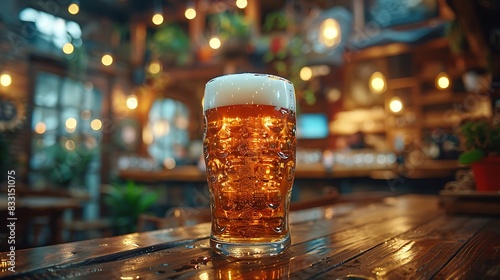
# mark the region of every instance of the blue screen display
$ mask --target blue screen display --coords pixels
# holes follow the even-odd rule
[[[323,114],[300,114],[297,118],[297,139],[316,139],[325,138],[329,135],[328,122],[327,117]]]

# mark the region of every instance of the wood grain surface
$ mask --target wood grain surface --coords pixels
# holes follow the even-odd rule
[[[190,227],[176,228],[23,250],[17,252],[16,274],[2,270],[0,276],[9,279],[197,279],[205,280],[210,279],[500,279],[500,218],[496,216],[462,215],[450,215],[440,208],[437,196],[406,195],[385,199],[381,202],[368,205],[340,204],[298,211],[291,214],[292,247],[279,257],[243,260],[222,257],[213,253],[209,245],[210,223],[205,223]],[[6,255],[2,252],[2,264]]]

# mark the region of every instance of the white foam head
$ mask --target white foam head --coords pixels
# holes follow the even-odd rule
[[[249,104],[270,105],[285,108],[294,111],[296,110],[296,104],[294,88],[291,82],[283,78],[273,75],[249,73],[233,74],[221,76],[208,81],[205,87],[204,100],[204,110],[230,105]]]

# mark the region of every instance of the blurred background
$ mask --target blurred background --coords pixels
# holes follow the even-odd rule
[[[212,78],[228,73],[257,72],[276,74],[291,80],[295,85],[298,105],[297,122],[297,170],[292,202],[300,203],[326,197],[338,201],[363,201],[405,193],[436,194],[461,171],[462,176],[469,169],[457,162],[461,149],[457,129],[464,118],[500,116],[499,86],[500,44],[500,2],[491,0],[278,0],[274,1],[252,0],[33,0],[4,0],[0,5],[0,160],[3,212],[7,207],[7,191],[15,185],[20,230],[28,234],[18,237],[20,246],[28,247],[114,235],[152,228],[197,223],[192,211],[209,207],[209,198],[201,155],[203,131],[202,104],[204,84]],[[6,176],[9,170],[15,170],[15,183]],[[157,223],[149,228],[145,222]]]

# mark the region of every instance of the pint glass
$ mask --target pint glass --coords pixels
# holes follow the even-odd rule
[[[276,255],[282,253],[290,244],[288,216],[291,193],[295,173],[296,157],[296,138],[295,95],[292,83],[287,80],[277,76],[262,74],[245,73],[222,76],[211,80],[206,84],[204,98],[204,122],[205,126],[203,148],[208,185],[211,196],[211,213],[212,223],[210,244],[213,250],[220,254],[240,258],[250,258]]]

